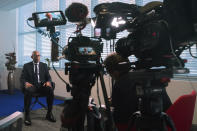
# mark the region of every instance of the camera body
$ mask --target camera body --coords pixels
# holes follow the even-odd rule
[[[101,39],[87,37],[83,36],[78,36],[76,37],[69,37],[68,44],[63,52],[63,55],[65,55],[66,59],[70,61],[76,61],[82,63],[84,63],[88,61],[99,61],[100,59],[101,54],[103,49],[103,45],[100,40]]]
[[[192,5],[197,3],[195,0],[188,0],[190,1],[182,0],[173,0],[175,1],[168,0],[164,0],[164,2],[159,2],[157,1],[151,2],[142,7],[131,4],[119,3],[121,2],[106,3],[98,5],[94,8],[94,13],[95,11],[97,17],[96,21],[95,32],[96,37],[107,39],[107,40],[114,39],[117,33],[121,31],[126,30],[131,33],[127,37],[121,38],[117,41],[116,46],[116,52],[124,57],[128,57],[133,54],[138,60],[135,64],[140,68],[148,68],[161,66],[170,67],[177,66],[177,59],[178,59],[182,65],[178,65],[184,67],[183,60],[179,57],[183,50],[193,45],[194,44],[189,45],[189,41],[197,41],[197,9]],[[116,18],[116,25],[118,26],[113,26],[113,19]],[[125,24],[120,24],[122,20]],[[105,26],[101,26],[105,23]]]
[[[116,33],[120,32],[126,29],[127,29],[128,22],[138,15],[139,13],[138,6],[133,4],[128,4],[120,2],[114,2],[112,3],[104,3],[97,5],[94,9],[95,15],[96,13],[96,18],[94,32],[94,36],[98,38],[103,38],[107,40],[114,39],[116,38]]]

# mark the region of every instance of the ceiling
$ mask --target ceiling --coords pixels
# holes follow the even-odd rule
[[[31,2],[35,0],[0,0],[0,10],[6,11],[14,9],[26,4]]]

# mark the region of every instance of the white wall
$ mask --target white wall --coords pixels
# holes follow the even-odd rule
[[[168,95],[170,96],[172,102],[173,102],[179,97],[185,94],[189,94],[194,90],[196,90],[197,92],[197,81],[192,81],[188,80],[182,81],[184,80],[172,80],[169,84],[169,86],[167,88]],[[196,101],[194,113],[193,124],[197,124],[197,99]]]
[[[5,62],[7,61],[4,54],[6,53],[13,52],[15,47],[15,51],[16,50],[17,40],[18,42],[16,32],[17,32],[16,23],[16,10],[11,10],[13,11],[0,11],[0,45],[0,90],[5,89],[7,89],[7,85],[6,81],[7,77],[7,71],[5,66]]]

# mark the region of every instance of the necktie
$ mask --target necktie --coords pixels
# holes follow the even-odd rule
[[[38,82],[38,70],[37,65],[39,64],[35,64],[35,70],[34,75],[35,73],[35,80],[37,84]]]

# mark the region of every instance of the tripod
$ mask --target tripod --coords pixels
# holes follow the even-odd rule
[[[175,127],[174,126],[173,121],[168,117],[166,113],[162,112],[160,112],[162,113],[156,116],[151,116],[142,114],[139,112],[135,112],[137,113],[134,113],[129,124],[128,131],[130,131],[131,128],[134,124],[137,130],[138,131],[168,131],[167,126],[168,126],[173,130],[171,131],[176,131]]]
[[[135,125],[137,131],[168,131],[167,126],[171,128],[173,130],[171,131],[176,131],[173,122],[167,114],[163,112],[163,103],[162,96],[164,89],[168,84],[169,80],[164,81],[160,81],[164,78],[171,78],[172,74],[171,70],[164,69],[162,70],[152,70],[140,72],[135,72],[131,73],[131,78],[133,78],[136,83],[136,91],[138,98],[138,107],[139,111],[135,112],[131,117],[129,122],[128,131]]]
[[[105,103],[106,105],[107,119],[105,129],[101,129],[100,131],[105,131],[103,130],[110,131],[114,131],[113,121],[107,94],[103,77],[103,73],[101,64],[80,63],[76,63],[72,62],[66,64],[67,69],[66,67],[65,71],[69,71],[69,80],[72,85],[71,92],[72,97],[73,95],[73,99],[65,110],[65,116],[69,116],[77,118],[71,125],[66,125],[69,131],[84,131],[84,124],[85,116],[87,112],[88,103],[91,90],[92,87],[95,83],[96,78],[100,78],[101,85]]]

